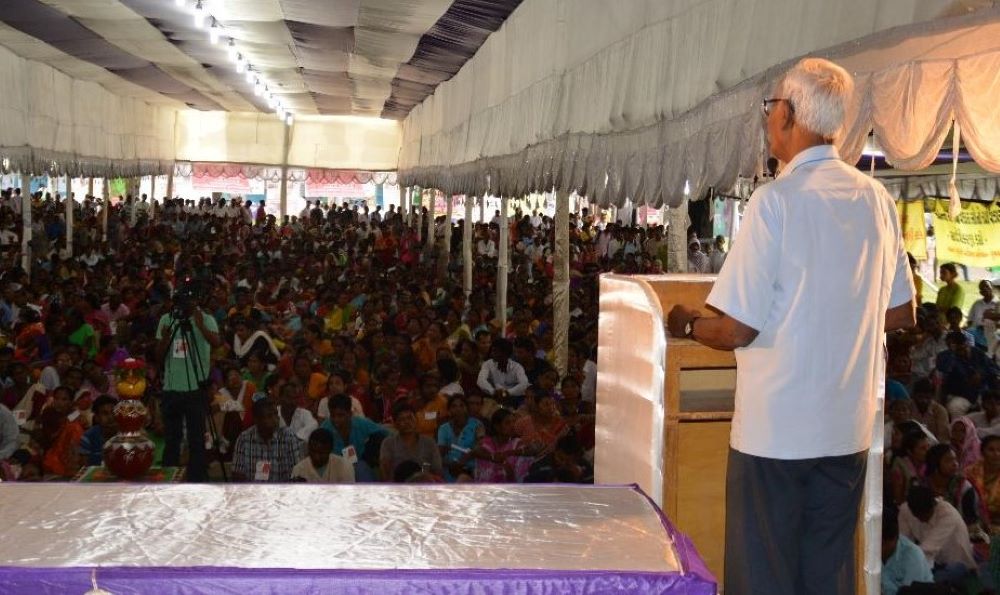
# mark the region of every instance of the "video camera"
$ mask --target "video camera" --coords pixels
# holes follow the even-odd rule
[[[173,319],[179,321],[186,319],[191,315],[192,309],[200,290],[200,283],[188,275],[179,284],[174,292],[173,301],[173,307],[171,313]]]

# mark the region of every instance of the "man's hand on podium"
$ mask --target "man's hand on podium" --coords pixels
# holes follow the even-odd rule
[[[701,316],[700,311],[680,304],[674,306],[668,314],[667,321],[667,329],[672,336],[678,338],[687,338],[688,333],[687,326],[693,320]]]
[[[667,319],[667,328],[672,337],[683,338],[688,338],[708,347],[719,350],[730,351],[747,346],[755,340],[759,331],[723,313],[718,316],[702,316],[699,311],[682,305],[676,305],[669,313]]]

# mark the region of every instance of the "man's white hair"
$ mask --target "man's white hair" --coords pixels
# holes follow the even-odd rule
[[[792,103],[795,120],[806,129],[827,139],[836,140],[843,130],[846,111],[854,89],[853,77],[844,69],[836,64],[827,60],[818,58],[806,58],[797,63],[785,76],[781,85],[783,97]]]

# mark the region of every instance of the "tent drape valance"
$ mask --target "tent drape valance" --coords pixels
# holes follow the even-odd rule
[[[116,96],[96,83],[74,79],[46,65],[20,57],[4,47],[0,47],[0,139],[0,166],[3,170],[88,177],[93,176],[132,176],[165,173],[174,157],[174,136],[175,110],[164,106],[155,106],[138,99]]]
[[[377,184],[384,184],[395,185],[397,181],[396,172],[377,172],[354,170],[340,170],[308,169],[306,175],[306,181],[310,183],[321,184],[363,184],[371,182]]]
[[[949,183],[951,179],[950,175],[918,176],[884,179],[880,180],[894,198],[906,200],[920,200],[934,198],[944,199],[949,197]],[[992,202],[1000,198],[1000,177],[986,175],[959,176],[956,180],[956,187],[962,200],[970,200],[984,202]]]
[[[281,167],[226,163],[178,162],[174,169],[175,175],[180,177],[209,178],[236,178],[250,180],[259,180],[271,182],[281,182]],[[288,178],[289,182],[306,182],[316,184],[363,184],[368,183],[396,185],[397,181],[396,172],[380,171],[315,169],[288,168]]]
[[[856,162],[872,129],[890,162],[898,168],[917,169],[931,162],[957,118],[969,153],[986,169],[1000,172],[1000,114],[995,107],[1000,91],[1000,8],[983,9],[964,17],[943,17],[949,2],[887,7],[877,3],[814,0],[662,2],[601,3],[595,0],[526,0],[453,79],[443,84],[405,119],[399,165],[401,184],[440,188],[451,193],[517,195],[553,187],[581,192],[600,204],[622,204],[627,197],[640,204],[679,204],[686,182],[695,198],[711,187],[730,189],[740,176],[751,177],[761,169],[765,148],[759,106],[781,74],[800,56],[812,53],[834,59],[856,75],[857,87],[842,148],[846,159]],[[784,22],[796,24],[778,33]]]

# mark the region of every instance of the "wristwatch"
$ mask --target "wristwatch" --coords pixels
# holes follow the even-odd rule
[[[685,338],[689,339],[693,339],[694,331],[694,323],[701,317],[695,316],[689,320],[686,324],[684,328],[684,334]]]

